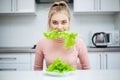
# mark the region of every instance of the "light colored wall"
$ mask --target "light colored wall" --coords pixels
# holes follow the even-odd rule
[[[115,16],[115,29],[119,29],[120,31],[120,13],[117,13]]]
[[[35,15],[31,16],[21,15],[0,16],[0,47],[27,47],[32,46],[37,43],[39,39],[44,35],[41,34],[45,31],[47,31],[47,16],[50,4],[39,4],[40,5],[37,5],[36,17]],[[78,32],[80,37],[84,39],[85,42],[88,46],[88,41],[89,41],[88,37],[89,31],[93,30],[94,31],[101,31],[110,30],[114,30],[114,16],[110,15],[82,15],[74,14],[72,9],[72,5],[70,5],[71,9],[71,18],[72,16],[71,25],[71,31],[76,32]]]
[[[117,31],[118,29],[120,33],[120,13],[117,13],[115,16],[115,28]],[[119,32],[119,36],[120,38],[120,34]],[[120,42],[119,43],[120,45]]]

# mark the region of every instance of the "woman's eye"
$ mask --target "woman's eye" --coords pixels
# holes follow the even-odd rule
[[[53,21],[53,24],[56,25],[59,23],[57,21]]]
[[[62,23],[63,25],[67,23],[67,21],[62,21]]]

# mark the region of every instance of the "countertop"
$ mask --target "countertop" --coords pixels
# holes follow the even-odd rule
[[[32,47],[0,47],[0,53],[35,53],[35,49],[32,49]]]
[[[31,47],[0,47],[0,53],[35,53],[35,49],[34,49]],[[88,52],[120,52],[120,47],[116,47],[102,48],[88,47],[87,50],[88,48]]]
[[[120,80],[120,70],[78,70],[73,73],[68,75],[60,76],[53,76],[49,75],[43,71],[0,71],[0,80]]]
[[[88,48],[88,52],[120,52],[120,47],[111,47],[101,48],[89,47]]]

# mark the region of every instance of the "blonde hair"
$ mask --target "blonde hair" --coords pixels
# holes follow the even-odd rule
[[[64,11],[68,17],[68,18],[70,22],[70,18],[71,16],[70,15],[69,8],[66,2],[64,1],[58,1],[60,2],[55,2],[51,5],[48,15],[48,25],[49,27],[47,28],[50,28],[50,24],[51,18],[52,17],[54,13]]]

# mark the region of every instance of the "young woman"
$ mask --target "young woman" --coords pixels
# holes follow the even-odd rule
[[[84,69],[82,70],[90,69],[90,67],[87,53],[87,49],[84,43],[81,38],[76,38],[76,44],[73,46],[67,49],[64,48],[64,39],[62,38],[51,40],[46,39],[48,38],[41,38],[36,47],[36,52],[35,61],[34,70],[43,70],[43,60],[45,59],[46,64],[47,68],[55,59],[59,57],[61,60],[76,68],[77,69]],[[63,31],[69,31],[70,27],[70,14],[68,5],[63,1],[59,1],[61,2],[55,2],[51,5],[50,10],[48,16],[48,23],[49,31],[54,30],[56,30],[60,32]],[[81,66],[81,67],[77,65],[80,64]]]

